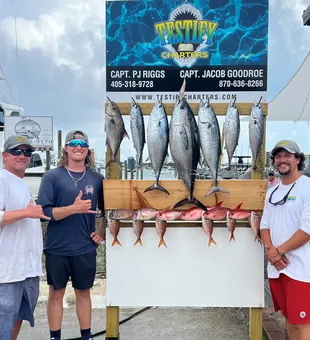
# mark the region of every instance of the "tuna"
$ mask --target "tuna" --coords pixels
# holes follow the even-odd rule
[[[153,190],[159,190],[169,195],[170,195],[168,191],[163,187],[159,185],[159,179],[161,170],[168,151],[168,146],[169,132],[167,115],[160,99],[154,106],[150,115],[148,123],[147,134],[147,145],[148,149],[149,157],[154,169],[156,178],[156,183],[143,191],[145,192]]]
[[[137,168],[141,167],[141,162],[143,154],[143,151],[145,143],[145,131],[143,115],[140,107],[138,103],[135,102],[133,98],[132,99],[133,101],[131,105],[130,116],[130,125],[133,143],[134,148],[137,154]]]
[[[225,147],[228,157],[228,166],[227,170],[231,170],[231,163],[233,155],[238,144],[239,137],[240,133],[240,121],[239,114],[238,110],[234,100],[234,102],[230,104],[227,110],[224,126],[224,131]]]
[[[184,97],[185,87],[185,79],[180,92],[180,98],[175,104],[171,120],[169,134],[170,151],[177,171],[180,176],[189,190],[189,197],[182,200],[175,204],[174,208],[187,204],[194,204],[204,210],[206,210],[205,206],[193,196],[195,181],[195,175],[200,156],[200,144],[197,124],[193,113],[189,105]]]
[[[253,158],[252,159],[252,166],[253,170],[257,170],[256,164],[258,156],[261,150],[262,142],[263,144],[264,126],[264,119],[262,109],[260,104],[261,98],[259,102],[253,104],[250,117],[249,128],[249,140]]]
[[[121,114],[119,109],[115,103],[108,98],[109,102],[105,115],[105,124],[106,138],[106,142],[109,147],[111,151],[111,159],[106,163],[106,168],[110,166],[112,162],[116,162],[121,169],[121,165],[116,157],[121,143],[124,137],[129,137],[125,129],[124,122]]]
[[[217,118],[215,113],[210,105],[209,100],[205,103],[201,100],[198,115],[198,124],[200,139],[201,147],[204,158],[211,172],[212,176],[214,180],[214,185],[212,189],[207,193],[206,197],[213,193],[218,192],[229,193],[228,191],[218,186],[218,181],[217,183],[219,165],[221,153],[221,138],[219,126]]]

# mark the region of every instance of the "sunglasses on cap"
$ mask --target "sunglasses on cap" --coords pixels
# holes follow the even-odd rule
[[[83,148],[88,148],[89,146],[89,145],[86,141],[78,139],[75,139],[70,141],[65,145],[67,145],[71,147],[77,147],[79,145]]]
[[[19,156],[23,153],[24,156],[30,158],[32,154],[32,151],[28,149],[27,150],[17,149],[10,149],[5,152],[9,153],[14,156]]]
[[[296,182],[291,186],[291,187],[285,196],[279,201],[274,203],[270,200],[272,200],[272,197],[274,193],[279,187],[278,185],[276,188],[271,194],[269,198],[269,201],[268,202],[274,206],[280,205],[284,205],[286,202],[290,193],[294,186],[295,186]]]

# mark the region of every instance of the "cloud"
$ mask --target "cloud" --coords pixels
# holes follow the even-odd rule
[[[75,72],[85,72],[92,63],[95,57],[94,52],[94,45],[103,43],[104,37],[103,33],[104,29],[104,2],[99,0],[80,1],[79,3],[73,0],[67,0],[66,4],[62,5],[48,13],[43,13],[36,19],[28,20],[18,16],[16,20],[18,41],[18,48],[29,52],[34,51],[39,51],[46,57],[51,59],[56,66],[68,68]],[[15,47],[15,20],[13,16],[9,16],[0,22],[0,37],[11,47]],[[101,67],[97,67],[97,61],[92,72],[101,74]],[[103,66],[104,60],[98,62]]]

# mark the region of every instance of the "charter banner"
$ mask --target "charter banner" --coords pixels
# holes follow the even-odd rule
[[[268,0],[232,0],[228,1],[208,0],[183,1],[175,0],[136,0],[131,1],[106,1],[106,90],[111,99],[119,101],[129,101],[132,96],[143,101],[151,101],[169,96],[175,97],[185,77],[187,83],[186,94],[195,93],[193,101],[200,100],[201,96],[210,97],[214,100],[227,101],[237,97],[239,101],[253,101],[266,96],[267,86],[268,24]]]

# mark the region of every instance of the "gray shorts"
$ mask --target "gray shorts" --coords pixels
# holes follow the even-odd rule
[[[12,337],[14,325],[17,320],[27,320],[34,328],[34,318],[33,314],[39,295],[39,277],[32,278],[28,278],[24,281],[9,283],[0,283],[0,339],[10,340]]]

